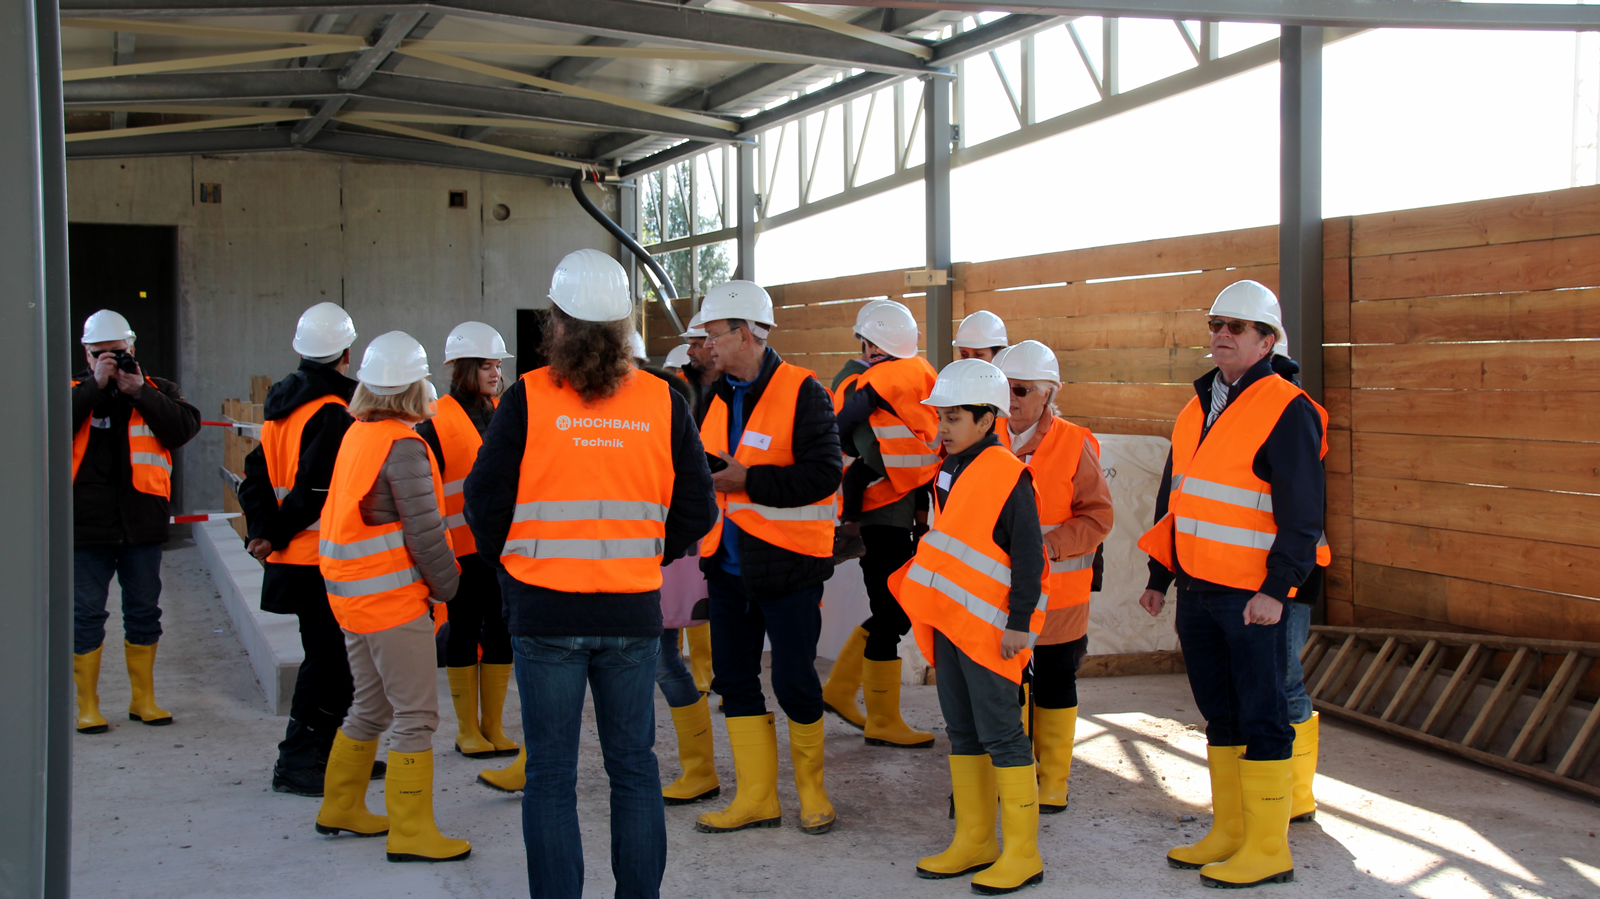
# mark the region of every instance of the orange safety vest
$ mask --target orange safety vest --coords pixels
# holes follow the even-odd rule
[[[527,399],[528,427],[513,520],[500,560],[509,574],[524,583],[568,593],[643,593],[660,589],[666,520],[675,479],[672,456],[670,387],[662,379],[632,371],[615,395],[587,406],[573,388],[556,386],[547,367],[523,374]]]
[[[171,499],[172,456],[170,452],[155,436],[135,407],[131,412],[128,428],[128,437],[132,486],[139,492]],[[72,473],[75,480],[87,451],[92,421],[92,414],[80,427],[74,436],[73,443]],[[152,379],[146,377],[147,386],[160,391]],[[72,386],[77,387],[81,382],[73,381]]]
[[[937,378],[936,372],[924,358],[914,357],[881,362],[862,373],[857,385],[873,387],[878,396],[893,408],[894,413],[877,407],[868,420],[878,441],[885,467],[885,477],[869,486],[864,496],[863,510],[868,511],[889,505],[932,480],[939,468],[938,415],[933,407],[922,405],[921,401],[929,396]]]
[[[976,662],[1020,685],[1034,645],[1043,627],[1048,603],[1048,583],[1042,584],[1041,595],[1029,623],[1029,648],[1006,661],[999,649],[1008,619],[1011,578],[1010,556],[993,541],[993,531],[1001,511],[1027,465],[1003,447],[994,446],[979,454],[952,487],[945,507],[937,507],[934,526],[919,543],[915,557],[889,578],[889,587],[912,622],[916,639],[925,659],[934,660],[933,631],[939,631]]]
[[[313,416],[327,405],[334,404],[348,408],[347,402],[341,397],[330,394],[302,404],[286,418],[265,422],[262,427],[261,442],[269,479],[280,507],[296,483],[304,427]],[[319,520],[295,535],[286,547],[274,550],[266,561],[282,564],[319,565]]]
[[[443,490],[445,523],[450,530],[454,549],[459,557],[476,553],[476,541],[464,518],[464,482],[471,470],[483,441],[474,424],[461,404],[450,394],[437,400],[437,413],[432,420],[442,454],[440,464],[444,479]],[[492,400],[497,408],[499,400]]]
[[[1267,559],[1277,534],[1271,486],[1254,475],[1253,460],[1290,403],[1305,391],[1276,374],[1257,381],[1226,406],[1202,444],[1201,439],[1207,410],[1197,397],[1191,399],[1178,418],[1172,438],[1172,475],[1168,513],[1140,539],[1138,546],[1170,570],[1177,571],[1172,552],[1184,571],[1205,581],[1256,592],[1267,579]],[[1331,553],[1324,534],[1317,544],[1316,561],[1321,567],[1331,564]],[[1323,425],[1322,457],[1326,457],[1327,412],[1313,401]]]
[[[1083,444],[1087,441],[1098,455],[1100,447],[1098,441],[1088,429],[1057,417],[1033,454],[1024,460],[1035,473],[1035,484],[1039,498],[1038,512],[1042,531],[1048,533],[1060,527],[1072,518],[1073,481],[1081,461]],[[1090,602],[1095,552],[1091,550],[1081,557],[1049,562],[1049,609],[1053,611]]]
[[[831,557],[833,550],[834,494],[809,505],[785,508],[756,504],[745,491],[715,494],[720,515],[701,545],[702,557],[714,557],[721,545],[724,515],[732,518],[741,530],[765,542],[799,554],[815,557]],[[801,388],[815,373],[783,361],[774,371],[744,429],[741,441],[733,456],[745,466],[766,465],[786,466],[794,464],[793,439],[795,412]],[[702,436],[706,452],[713,456],[728,450],[729,409],[720,396],[713,399],[704,422]]]
[[[404,423],[389,419],[351,424],[342,441],[321,518],[320,565],[331,608],[341,628],[354,633],[372,633],[405,624],[428,612],[430,589],[405,546],[402,522],[369,526],[362,518],[360,503],[371,490],[395,442],[408,439],[423,439]],[[428,454],[436,501],[443,509],[442,479],[430,448]]]

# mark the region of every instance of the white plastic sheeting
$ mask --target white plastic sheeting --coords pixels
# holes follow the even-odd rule
[[[1148,581],[1147,555],[1137,547],[1137,541],[1153,522],[1156,495],[1171,443],[1162,437],[1123,435],[1096,435],[1101,443],[1101,462],[1112,494],[1115,516],[1113,528],[1105,543],[1105,566],[1102,590],[1091,597],[1088,653],[1096,655],[1177,649],[1177,642],[1173,624],[1175,605],[1169,601],[1159,617],[1151,618],[1137,602]]]

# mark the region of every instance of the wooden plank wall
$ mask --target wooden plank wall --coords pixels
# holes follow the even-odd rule
[[[1350,423],[1349,468],[1339,472],[1330,458],[1329,538],[1349,527],[1351,583],[1330,594],[1329,623],[1477,631],[1524,637],[1600,641],[1600,307],[1600,188],[1588,187],[1542,194],[1356,217],[1350,229],[1349,347],[1344,357],[1329,351],[1328,384],[1339,378],[1349,389],[1329,390],[1329,410]]]

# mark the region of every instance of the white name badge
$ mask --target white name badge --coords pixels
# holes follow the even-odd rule
[[[91,416],[91,428],[108,429],[112,426],[110,417],[99,418]]]
[[[941,471],[938,476],[937,481],[938,488],[948,492],[951,489],[952,479],[951,473],[947,471]]]
[[[743,433],[740,443],[763,451],[770,449],[772,438],[768,435],[761,434],[747,429]]]

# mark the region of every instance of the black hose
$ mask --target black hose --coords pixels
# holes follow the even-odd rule
[[[657,260],[620,226],[612,220],[588,198],[583,188],[585,174],[583,170],[575,170],[570,181],[572,191],[580,206],[641,261],[651,275],[657,290],[663,300],[662,306],[679,334],[687,330],[669,300],[678,298],[678,293],[670,278]]]

